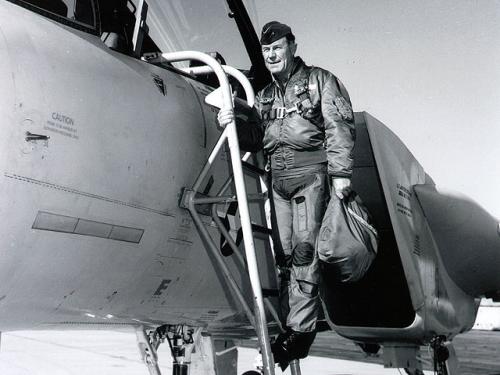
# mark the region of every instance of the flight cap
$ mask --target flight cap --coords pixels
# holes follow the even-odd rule
[[[290,28],[288,25],[281,23],[277,21],[271,21],[266,24],[262,29],[261,37],[260,41],[261,45],[267,45],[272,43],[278,40],[287,35],[291,35],[293,41],[295,38]]]

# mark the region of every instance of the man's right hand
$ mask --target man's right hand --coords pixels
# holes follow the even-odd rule
[[[217,118],[220,126],[224,128],[233,121],[235,120],[234,111],[233,109],[221,109],[218,113]]]
[[[351,182],[350,178],[346,178],[334,177],[333,180],[333,191],[338,198],[342,199],[350,194],[351,190]]]

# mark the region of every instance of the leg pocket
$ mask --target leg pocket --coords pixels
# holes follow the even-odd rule
[[[307,183],[303,183],[295,193],[292,202],[294,217],[294,230],[296,233],[308,231],[313,233],[318,225],[317,221],[321,221],[324,210],[326,209],[327,193],[325,189],[325,184],[326,180],[323,174],[317,173],[311,176],[307,176]],[[301,234],[299,237],[303,237]]]
[[[295,215],[297,222],[297,230],[300,231],[306,231],[308,227],[308,217],[307,206],[305,197],[301,196],[294,199],[295,203],[294,205]]]
[[[318,285],[304,280],[297,280],[298,287],[303,294],[307,296],[313,297],[317,296],[318,292]]]
[[[293,265],[291,272],[291,281],[296,280],[299,287],[302,292],[309,292],[314,291],[314,286],[318,286],[320,279],[319,266],[318,257],[314,256],[312,263],[308,265],[300,266]]]

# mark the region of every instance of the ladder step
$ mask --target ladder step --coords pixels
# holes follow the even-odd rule
[[[270,235],[272,234],[272,230],[270,228],[255,224],[252,224],[252,229],[255,234],[255,232],[263,234]]]
[[[220,249],[223,255],[227,257],[233,254],[233,251],[228,243],[223,236],[221,236],[220,243]],[[251,223],[253,233],[258,233],[270,236],[272,235],[272,230],[269,228]],[[239,228],[236,236],[235,243],[238,247],[240,245],[243,239],[243,233],[242,228]],[[227,230],[231,229],[229,223],[227,216],[223,218],[220,218]]]

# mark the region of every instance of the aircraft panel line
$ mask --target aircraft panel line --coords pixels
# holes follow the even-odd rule
[[[5,177],[14,179],[25,182],[31,183],[45,187],[54,189],[91,198],[102,200],[111,203],[126,206],[137,209],[154,213],[161,215],[171,217],[175,216],[167,211],[158,210],[148,207],[140,205],[125,202],[115,199],[81,191],[71,188],[55,184],[48,182],[38,180],[23,176],[15,175],[17,174],[4,173]]]

